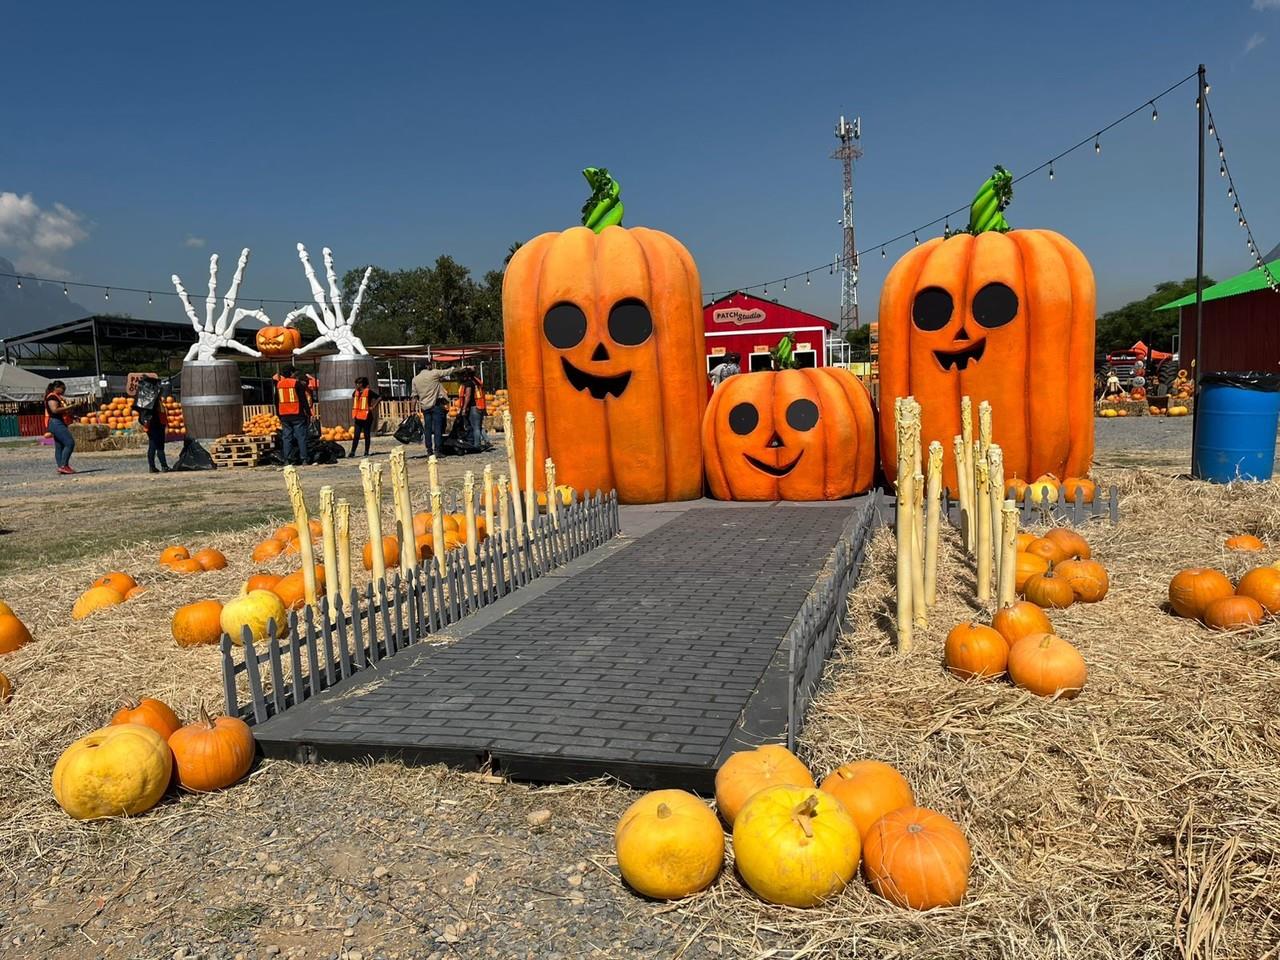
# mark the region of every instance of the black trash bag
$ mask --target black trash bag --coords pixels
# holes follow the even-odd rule
[[[191,438],[187,438],[179,455],[171,470],[179,472],[215,470],[215,466],[210,455],[199,442]]]
[[[272,449],[267,450],[262,456],[260,460],[260,465],[281,466],[286,464],[278,440],[276,446]]]
[[[332,441],[321,441],[316,444],[308,443],[308,463],[313,464],[330,465],[345,457],[345,452],[340,445]]]
[[[306,435],[308,450],[312,449],[318,446],[321,442],[321,434],[322,430],[320,420],[313,418],[308,422]]]
[[[406,445],[418,443],[422,443],[424,439],[423,421],[420,415],[412,414],[401,421],[394,433],[394,438],[401,443]]]
[[[158,380],[144,377],[139,383],[134,404],[140,410],[151,411],[159,400],[161,392],[161,386]]]
[[[1261,392],[1275,392],[1280,391],[1280,374],[1255,371],[1219,372],[1202,374],[1200,378],[1200,386],[1212,385],[1225,386]]]

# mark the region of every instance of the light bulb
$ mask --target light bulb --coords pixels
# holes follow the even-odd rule
[[[17,289],[22,289],[22,283],[20,278],[18,278],[17,281]]]
[[[109,300],[110,295],[110,291],[108,287],[104,293],[104,300]]]
[[[1229,186],[1227,192],[1228,198],[1232,198],[1234,194],[1234,190],[1232,186]]]
[[[67,287],[65,283],[64,284],[63,290],[64,296],[69,296],[69,292]]]
[[[1051,161],[1049,168],[1049,179],[1052,181],[1054,178],[1054,167]]]
[[[1100,142],[1097,137],[1095,137],[1095,142],[1094,146],[1095,150],[1095,154],[1100,154],[1101,150]]]
[[[1224,151],[1220,144],[1218,151],[1218,155],[1220,160],[1224,159]]]
[[[1226,169],[1224,164],[1220,164],[1220,176],[1226,178]]]
[[[882,259],[886,259],[887,256],[885,251],[883,247],[882,247],[880,251],[881,253]]]
[[[1158,120],[1158,111],[1152,102],[1152,116],[1151,118],[1153,122]]]
[[[788,288],[787,289],[787,284],[786,280],[784,280],[783,285],[783,291],[786,292]]]
[[[1210,119],[1207,130],[1209,136],[1215,136],[1215,128],[1213,123]]]
[[[152,296],[151,292],[148,291],[148,304],[150,304],[154,301],[152,301]]]
[[[1201,106],[1201,101],[1199,97],[1197,97],[1195,101],[1195,106],[1197,110],[1199,110]]]
[[[918,246],[919,243],[918,236],[914,230],[913,233],[913,238],[914,244]]]
[[[766,296],[768,295],[768,290],[766,285],[763,289],[763,295]]]
[[[806,285],[810,285],[812,283],[808,274],[806,274]]]

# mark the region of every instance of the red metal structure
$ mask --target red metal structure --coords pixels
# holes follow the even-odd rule
[[[735,291],[704,306],[704,325],[707,352],[706,365],[708,373],[721,362],[725,353],[738,353],[741,357],[741,368],[744,373],[770,369],[769,353],[786,334],[795,334],[795,357],[800,367],[819,367],[827,365],[826,337],[837,326],[824,318],[765,299]]]

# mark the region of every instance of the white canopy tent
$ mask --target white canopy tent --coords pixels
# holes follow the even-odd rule
[[[39,375],[13,364],[0,362],[0,401],[11,401],[41,400],[50,381]]]

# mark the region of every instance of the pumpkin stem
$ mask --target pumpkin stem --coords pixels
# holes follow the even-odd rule
[[[624,210],[624,206],[620,198],[620,184],[611,176],[606,168],[595,168],[589,167],[582,171],[593,192],[582,208],[582,224],[599,234],[607,225],[621,225]]]
[[[664,802],[658,805],[655,812],[658,819],[665,819],[671,817],[671,808]]]
[[[207,729],[211,730],[215,729],[215,725],[208,712],[204,701],[201,701],[199,711],[201,724]]]
[[[986,232],[1008,232],[1011,228],[1003,214],[1013,197],[1013,177],[1005,168],[997,164],[993,175],[986,180],[973,200],[970,209],[969,232],[976,235]]]
[[[818,803],[818,798],[816,794],[810,794],[806,799],[795,807],[793,811],[793,817],[801,828],[807,838],[813,838],[812,820],[815,816]]]

